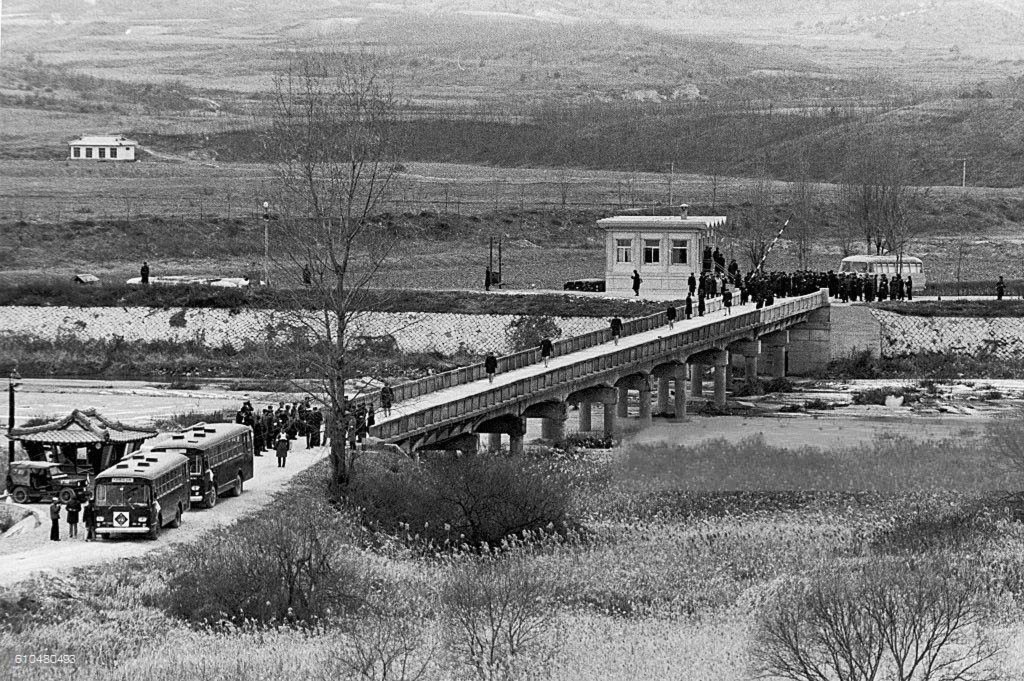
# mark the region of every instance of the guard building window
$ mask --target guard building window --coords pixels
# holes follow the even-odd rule
[[[79,147],[73,147],[72,150],[72,156],[75,158],[79,158],[81,155],[81,148]]]
[[[616,239],[616,262],[621,263],[628,263],[632,261],[632,239]]]
[[[109,158],[113,159],[117,158],[117,149],[116,147],[112,147],[110,148],[109,149]]]
[[[643,262],[645,264],[655,264],[660,263],[660,240],[654,239],[644,239]]]
[[[85,157],[88,158],[92,158],[93,156],[92,151],[94,150],[90,147],[86,147],[85,150]]]
[[[105,156],[106,148],[101,147],[99,148],[98,149],[98,157],[102,159],[106,157]]]
[[[672,240],[671,257],[671,264],[685,264],[689,261],[687,259],[688,253],[688,240]]]

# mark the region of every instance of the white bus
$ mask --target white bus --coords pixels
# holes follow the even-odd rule
[[[872,275],[877,279],[881,274],[885,274],[890,281],[896,274],[901,274],[902,278],[906,279],[908,275],[912,277],[915,290],[922,290],[926,287],[927,281],[926,274],[923,269],[923,263],[921,259],[911,256],[883,255],[854,255],[842,259],[840,269],[840,273],[853,273],[865,275]]]

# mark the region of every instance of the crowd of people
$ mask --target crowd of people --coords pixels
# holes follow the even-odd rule
[[[292,442],[305,437],[306,449],[327,444],[331,431],[330,415],[320,410],[319,406],[311,406],[309,397],[300,402],[290,403],[280,402],[277,407],[269,405],[261,410],[254,408],[250,401],[245,401],[236,414],[234,422],[252,427],[254,436],[254,456],[262,456],[265,451],[276,452],[279,467],[284,467]],[[369,433],[369,429],[376,425],[377,410],[374,400],[346,401],[340,431],[351,447],[361,446]],[[385,383],[379,394],[381,412],[385,417],[390,416],[395,394],[389,383]]]

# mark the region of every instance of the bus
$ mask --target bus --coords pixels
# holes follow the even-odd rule
[[[238,497],[244,492],[244,482],[253,478],[254,458],[253,433],[250,426],[232,423],[199,423],[176,433],[163,433],[146,445],[146,450],[154,452],[171,452],[185,455],[189,461],[190,487],[190,501],[202,503],[206,508],[214,508],[219,495],[226,493]]]
[[[873,275],[877,281],[879,275],[884,274],[891,280],[898,273],[905,279],[912,275],[915,290],[922,290],[926,287],[927,281],[926,274],[923,269],[923,261],[917,257],[892,255],[856,255],[841,259],[840,273],[854,273],[864,275]]]
[[[100,473],[96,478],[94,491],[97,534],[102,537],[123,534],[146,534],[152,539],[156,539],[164,526],[179,527],[183,513],[190,509],[188,463],[187,456],[175,453],[144,452],[132,455]]]

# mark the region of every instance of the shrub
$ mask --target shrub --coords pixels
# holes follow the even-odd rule
[[[795,386],[791,381],[783,377],[774,378],[764,383],[763,388],[766,393],[790,393],[795,391]]]
[[[886,405],[886,397],[903,397],[905,405],[915,402],[918,398],[917,389],[913,387],[884,387],[882,388],[873,388],[866,390],[855,392],[853,396],[853,404],[860,405]]]
[[[870,350],[852,352],[849,358],[831,361],[823,373],[825,377],[851,379],[871,379],[880,377],[879,363]]]
[[[373,528],[395,535],[405,530],[407,538],[435,547],[465,544],[472,546],[495,545],[508,537],[533,532],[565,531],[569,527],[574,485],[572,477],[553,464],[524,457],[501,454],[476,454],[464,457],[449,457],[419,463],[376,455],[368,461],[366,456],[348,492],[348,501],[360,509],[365,522]]]
[[[167,571],[168,586],[164,606],[174,616],[196,623],[222,622],[267,624],[277,622],[306,623],[346,612],[358,605],[358,595],[365,591],[368,574],[357,558],[344,555],[341,550],[346,535],[339,528],[346,520],[339,512],[311,495],[302,495],[300,499],[284,504],[279,497],[275,511],[256,518],[244,519],[231,528],[213,531],[201,542],[184,544],[172,558]]]
[[[829,410],[834,409],[834,405],[819,398],[813,398],[802,403],[805,410]]]
[[[508,344],[515,352],[536,348],[545,337],[553,339],[561,336],[562,331],[550,316],[520,316],[510,322],[506,330],[506,336]]]
[[[234,416],[229,410],[216,410],[209,412],[202,412],[192,411],[180,414],[175,414],[162,419],[158,419],[154,422],[154,426],[159,430],[176,430],[189,427],[198,423],[226,423],[234,421]]]

